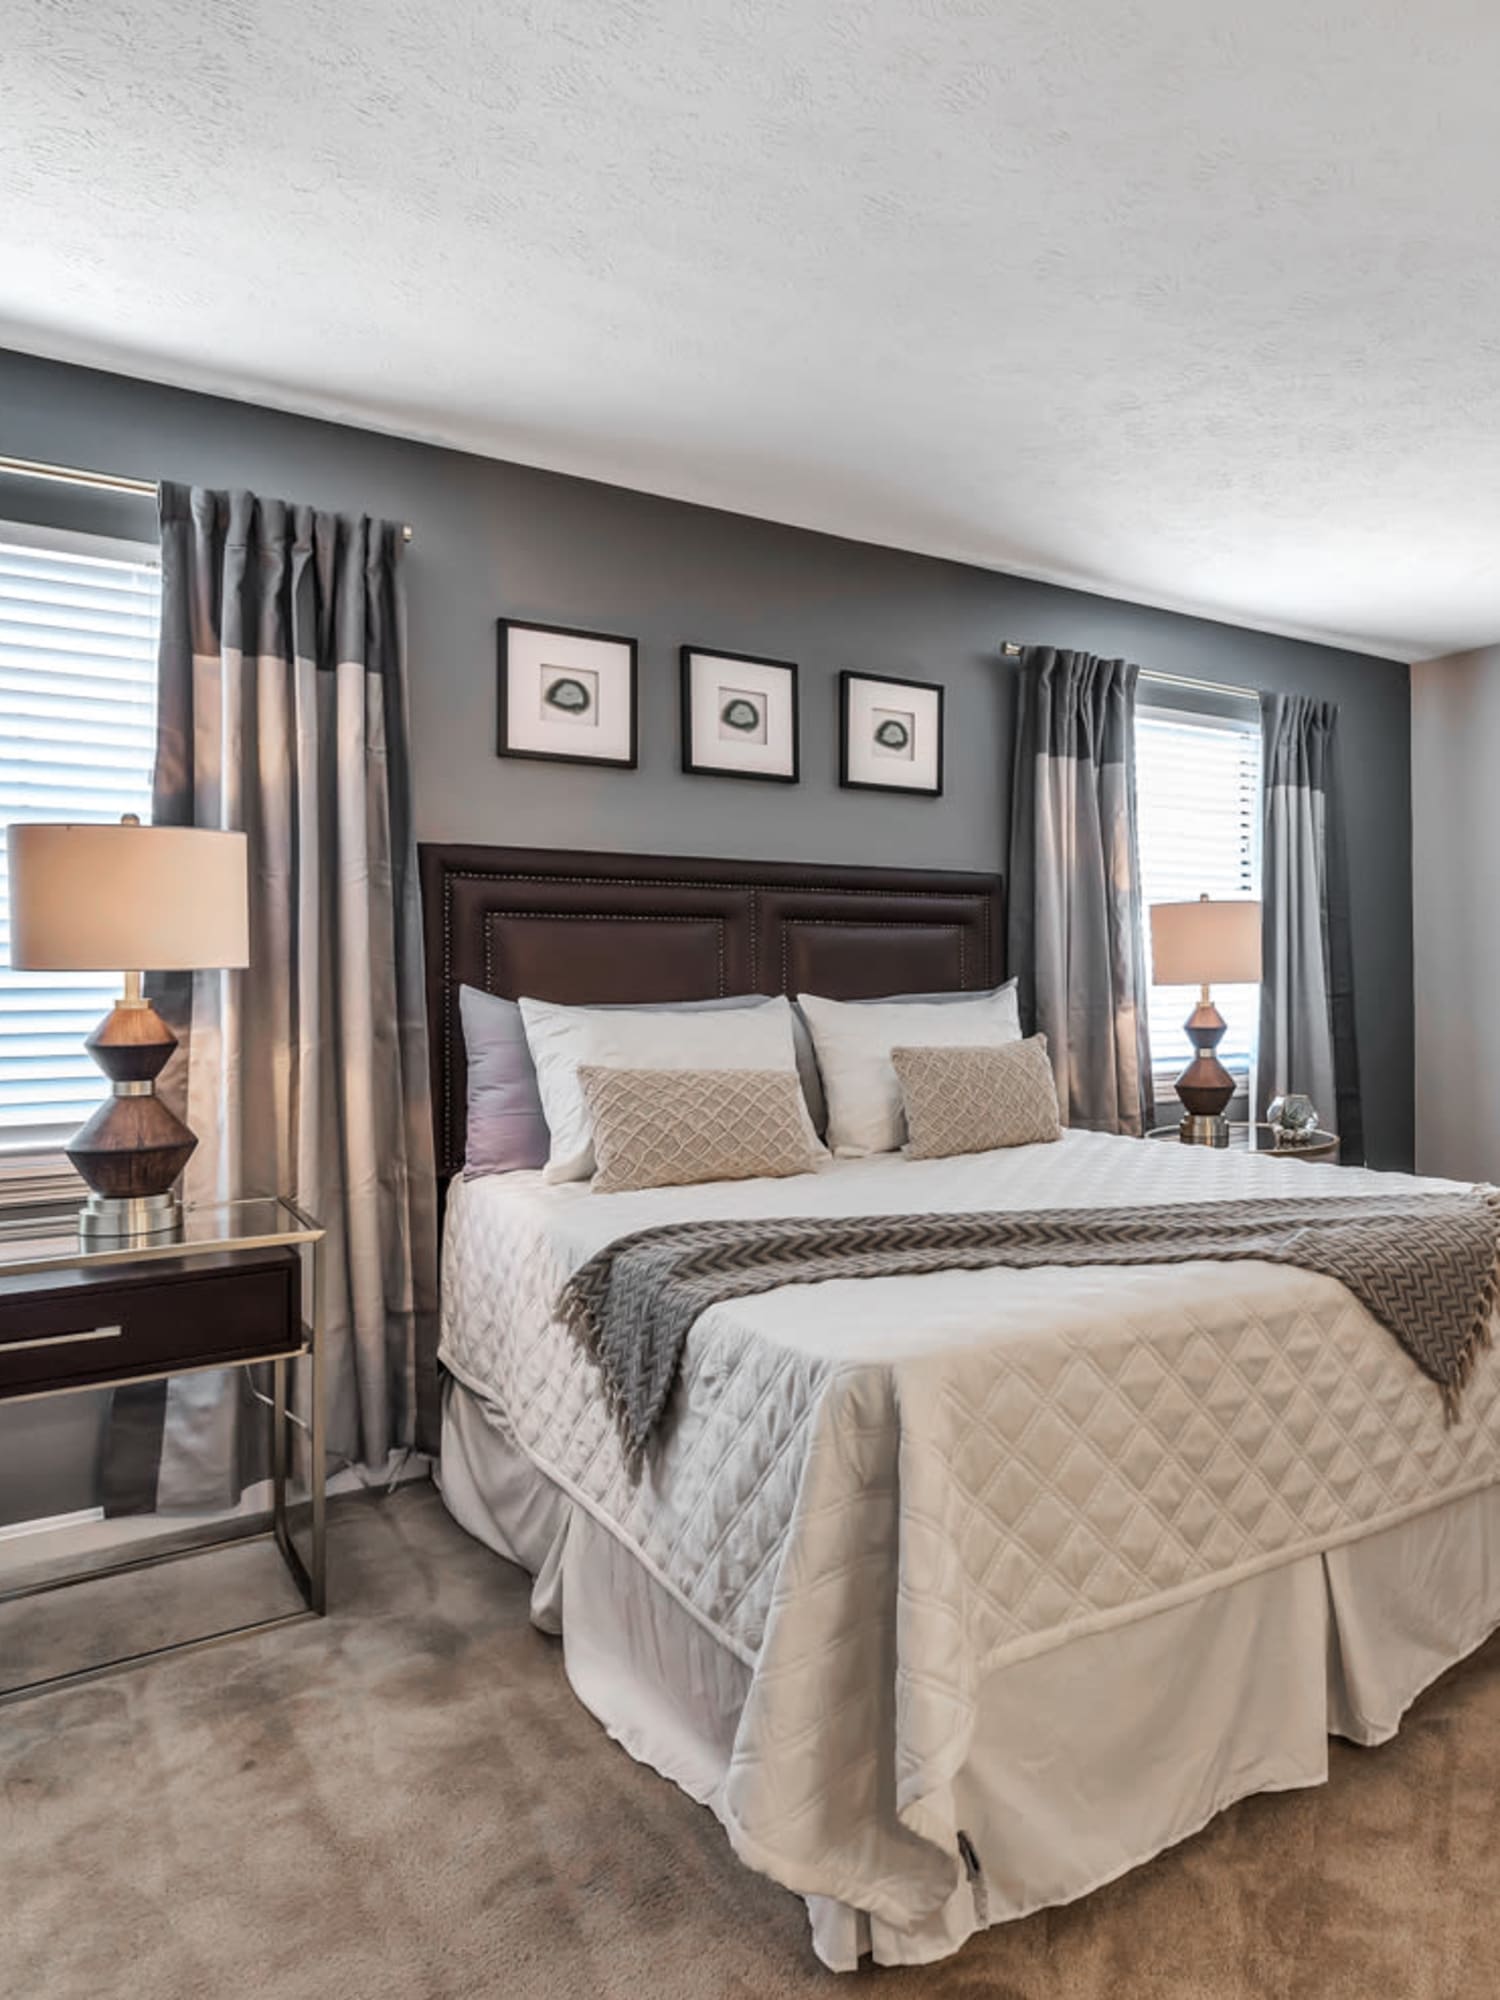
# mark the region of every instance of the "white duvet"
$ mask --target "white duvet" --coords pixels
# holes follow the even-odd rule
[[[753,1670],[721,1809],[740,1856],[797,1892],[839,1899],[904,1929],[941,1907],[961,1877],[952,1786],[969,1753],[978,1688],[998,1667],[1393,1523],[1500,1478],[1500,1362],[1484,1352],[1455,1425],[1445,1425],[1440,1396],[1389,1334],[1333,1279],[1257,1263],[938,1274],[793,1287],[711,1308],[692,1329],[670,1420],[639,1486],[629,1482],[592,1370],[551,1310],[568,1273],[612,1238],[664,1221],[712,1216],[1101,1206],[1294,1193],[1311,1200],[1366,1184],[1435,1187],[1443,1183],[1073,1133],[1058,1144],[945,1161],[911,1162],[896,1156],[832,1163],[808,1178],[600,1196],[527,1173],[453,1185],[444,1252],[442,1358],[458,1379],[503,1411],[507,1427],[544,1472],[623,1541],[690,1613]]]

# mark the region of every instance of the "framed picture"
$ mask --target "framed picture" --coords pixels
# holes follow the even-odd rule
[[[631,638],[503,619],[498,622],[498,755],[635,768],[637,763],[637,642]]]
[[[799,779],[798,669],[794,663],[750,656],[723,654],[685,645],[681,649],[682,765],[685,772],[793,783]]]
[[[846,671],[840,675],[840,783],[844,788],[907,792],[939,797],[943,788],[944,744],[944,687]]]

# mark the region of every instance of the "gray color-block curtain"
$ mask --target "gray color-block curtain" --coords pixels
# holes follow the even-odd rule
[[[1289,1090],[1311,1097],[1323,1123],[1339,1130],[1345,1162],[1363,1160],[1363,1143],[1342,809],[1337,774],[1337,707],[1296,695],[1262,695],[1264,748],[1262,877],[1263,959],[1257,1087],[1260,1116],[1272,1098]]]
[[[1019,979],[1023,1021],[1047,1035],[1064,1116],[1072,1127],[1137,1135],[1150,1124],[1151,1094],[1134,776],[1134,716],[1137,666],[1042,646],[1024,652],[1018,677],[1010,853],[1009,968]]]
[[[248,970],[163,980],[160,1004],[186,1042],[167,1074],[199,1142],[184,1179],[188,1202],[285,1193],[326,1225],[325,1352],[329,1449],[340,1458],[383,1468],[391,1448],[430,1442],[435,1343],[436,1209],[408,727],[400,528],[251,496],[164,485],[161,491],[163,598],[155,816],[159,823],[242,829],[249,835],[251,955]],[[224,1505],[257,1470],[262,1421],[250,1423],[242,1370],[173,1381],[156,1427],[155,1503],[164,1508]]]

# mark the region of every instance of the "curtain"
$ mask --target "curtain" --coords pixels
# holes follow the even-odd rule
[[[159,823],[242,829],[249,835],[251,955],[248,970],[163,979],[157,1003],[185,1042],[165,1078],[200,1142],[185,1174],[184,1199],[197,1204],[262,1193],[285,1193],[325,1224],[325,1372],[329,1448],[337,1458],[383,1468],[391,1449],[431,1442],[435,1378],[436,1206],[408,734],[401,531],[393,525],[230,492],[161,487],[162,619],[155,817]],[[242,1369],[174,1380],[153,1428],[149,1411],[136,1411],[134,1457],[157,1446],[153,1502],[162,1509],[230,1505],[255,1472],[264,1415],[253,1418]]]
[[[1336,756],[1337,706],[1296,695],[1262,695],[1264,749],[1262,874],[1263,960],[1257,1081],[1260,1116],[1272,1098],[1290,1090],[1307,1094],[1323,1121],[1340,1132],[1342,1159],[1357,1163],[1363,1159],[1362,1117],[1354,1013],[1347,877]]]
[[[1139,1135],[1151,1121],[1151,1093],[1134,777],[1134,707],[1138,668],[1125,662],[1045,647],[1030,647],[1022,656],[1018,685],[1012,802],[1009,964],[1019,979],[1023,1021],[1047,1035],[1064,1117],[1072,1127]]]

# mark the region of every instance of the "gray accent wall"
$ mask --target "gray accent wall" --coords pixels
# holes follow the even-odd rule
[[[363,431],[0,351],[0,452],[138,476],[228,486],[409,521],[415,532],[408,560],[416,805],[420,838],[965,868],[1005,865],[1013,669],[999,655],[1003,640],[1038,641],[1128,656],[1148,669],[1258,689],[1294,690],[1339,702],[1347,802],[1359,1025],[1371,1161],[1406,1166],[1412,1157],[1412,985],[1408,671],[1405,666]],[[495,620],[502,615],[629,634],[641,641],[641,757],[632,774],[496,758]],[[792,788],[684,774],[680,768],[676,651],[683,642],[797,660],[802,668],[803,783]],[[939,801],[840,791],[837,784],[836,676],[843,667],[942,681],[947,688],[947,789]],[[39,516],[150,536],[154,507],[0,480],[0,519]]]

